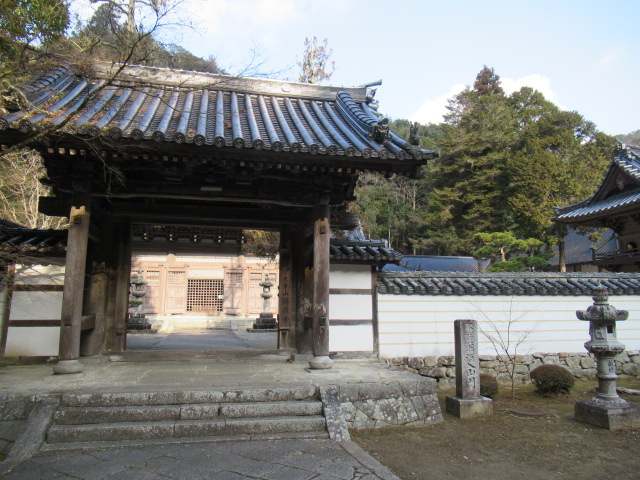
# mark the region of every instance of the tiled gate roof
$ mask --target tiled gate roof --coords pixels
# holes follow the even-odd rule
[[[349,88],[329,87],[268,80],[235,77],[139,66],[125,67],[114,79],[112,70],[118,66],[97,63],[88,74],[76,73],[71,67],[60,67],[22,88],[32,106],[0,117],[0,130],[15,129],[25,133],[51,125],[65,125],[65,131],[93,137],[102,136],[112,140],[125,139],[245,149],[338,156],[422,161],[435,156],[435,152],[413,146],[389,131],[385,121],[375,113],[372,91],[366,87]]]

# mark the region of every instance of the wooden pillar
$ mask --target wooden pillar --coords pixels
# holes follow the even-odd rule
[[[377,280],[377,269],[376,265],[372,265],[371,270],[371,281],[372,303],[372,323],[373,345],[373,351],[377,358],[380,358],[379,343],[378,307]]]
[[[89,264],[87,281],[88,287],[85,297],[85,306],[84,311],[94,319],[94,327],[82,332],[80,350],[81,356],[92,356],[101,354],[106,348],[105,344],[106,336],[106,313],[109,295],[109,278],[107,258],[108,252],[102,229],[99,229],[100,236],[89,244],[89,251],[87,260]]]
[[[116,340],[115,327],[116,321],[115,321],[117,281],[117,277],[120,247],[119,243],[120,235],[120,223],[113,218],[108,218],[105,222],[105,251],[107,283],[107,290],[109,294],[106,300],[105,319],[105,349],[107,353],[113,351]]]
[[[121,352],[126,350],[126,338],[131,276],[132,246],[131,223],[128,219],[122,221],[120,233],[120,246],[118,266],[114,322],[115,332],[115,337],[113,347],[113,352]]]
[[[89,232],[91,195],[85,191],[74,193],[70,215],[70,224],[68,234],[62,309],[60,337],[59,359],[58,363],[54,365],[53,370],[56,374],[82,373],[83,367],[79,360],[80,350],[80,342],[86,262]]]
[[[295,334],[295,347],[297,352],[301,354],[312,354],[312,305],[313,301],[312,290],[312,262],[310,249],[306,248],[305,238],[306,224],[290,229],[291,247],[292,281],[293,289],[293,327]]]
[[[295,348],[295,315],[296,311],[295,304],[295,290],[293,280],[292,234],[290,228],[286,227],[280,231],[279,267],[278,312],[278,348],[282,349]]]
[[[108,250],[106,257],[106,271],[109,296],[105,310],[105,346],[107,352],[122,352],[126,347],[126,331],[131,270],[131,231],[129,219],[110,219],[106,226],[105,237],[109,239],[106,246]]]
[[[323,198],[316,206],[314,213],[313,246],[313,358],[309,360],[310,368],[315,369],[327,369],[332,367],[333,362],[329,357],[329,320],[328,316],[329,308],[330,242],[330,226],[329,217],[330,213],[328,198]]]

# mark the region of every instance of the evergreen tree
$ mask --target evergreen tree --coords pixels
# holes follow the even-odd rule
[[[481,95],[487,95],[496,94],[501,95],[505,93],[501,86],[500,77],[495,72],[493,68],[489,68],[485,65],[477,76],[473,86],[473,89]]]
[[[3,0],[0,4],[0,66],[4,79],[8,73],[13,73],[19,68],[24,68],[24,64],[35,59],[38,49],[42,50],[64,35],[69,23],[69,13],[67,3],[63,0]]]
[[[508,196],[509,207],[515,214],[514,232],[520,235],[547,239],[555,206],[571,204],[591,195],[601,180],[602,175],[610,160],[610,155],[615,145],[614,139],[597,131],[594,125],[576,112],[561,111],[557,106],[545,100],[540,93],[526,87],[512,95],[510,99],[516,111],[520,126],[507,166],[510,177]]]
[[[445,198],[452,204],[447,207],[447,220],[442,226],[448,237],[454,232],[456,240],[450,244],[450,254],[469,253],[471,239],[475,233],[487,231],[503,231],[512,229],[513,219],[507,207],[506,195],[509,179],[506,169],[510,145],[514,142],[515,118],[499,82],[499,77],[486,67],[477,76],[473,89],[468,88],[456,96],[450,103],[448,107],[450,113],[445,117],[444,136],[440,143],[442,151],[439,176],[435,183],[434,196]]]
[[[552,245],[562,239],[551,223],[555,206],[570,204],[588,197],[598,185],[607,166],[616,143],[614,139],[598,131],[595,126],[576,112],[562,111],[539,92],[527,87],[505,96],[498,75],[486,65],[477,76],[472,88],[468,88],[450,100],[445,121],[442,125],[417,126],[419,142],[423,147],[440,149],[441,157],[429,163],[409,185],[400,183],[396,178],[366,177],[359,185],[356,209],[360,214],[367,233],[379,238],[390,238],[395,247],[406,253],[451,255],[469,255],[474,249],[474,235],[481,233],[512,232],[516,239],[532,238]],[[406,139],[410,134],[412,124],[405,120],[397,120],[389,126]],[[539,268],[544,261],[538,254],[535,260],[520,261],[514,268]]]

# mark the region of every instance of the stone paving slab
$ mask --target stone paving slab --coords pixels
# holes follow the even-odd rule
[[[309,370],[307,360],[298,356],[295,362],[266,362],[259,358],[255,361],[232,361],[219,362],[212,360],[193,359],[177,362],[110,362],[107,357],[81,358],[85,370],[81,373],[69,375],[54,375],[50,364],[7,366],[0,367],[0,394],[18,394],[23,395],[68,392],[83,392],[87,393],[112,392],[184,391],[201,389],[270,388],[310,385],[337,385],[356,384],[350,388],[358,389],[357,384],[368,383],[384,383],[416,379],[416,375],[386,365],[365,360],[335,360],[333,369],[320,371]]]
[[[0,464],[0,479],[5,480],[32,480],[58,479],[95,480],[155,480],[201,480],[250,479],[269,480],[400,480],[396,476],[352,442],[335,442],[331,440],[306,439],[240,442],[190,443],[141,445],[116,448],[89,448],[71,451],[41,452],[6,471],[7,465]]]

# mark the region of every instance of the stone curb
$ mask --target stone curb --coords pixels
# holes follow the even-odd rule
[[[345,441],[337,442],[342,448],[365,467],[373,472],[377,476],[384,480],[402,480],[396,476],[386,467],[370,455],[358,445],[352,441]]]
[[[15,442],[2,466],[0,466],[0,473],[5,474],[21,462],[29,459],[39,451],[44,443],[46,438],[46,433],[52,422],[54,413],[58,407],[60,402],[59,398],[51,396],[47,396],[37,401],[28,416],[26,426]]]
[[[332,440],[339,441],[351,440],[346,421],[342,413],[341,404],[337,387],[333,386],[320,388],[320,395],[322,402],[324,415],[326,422],[326,427]]]

